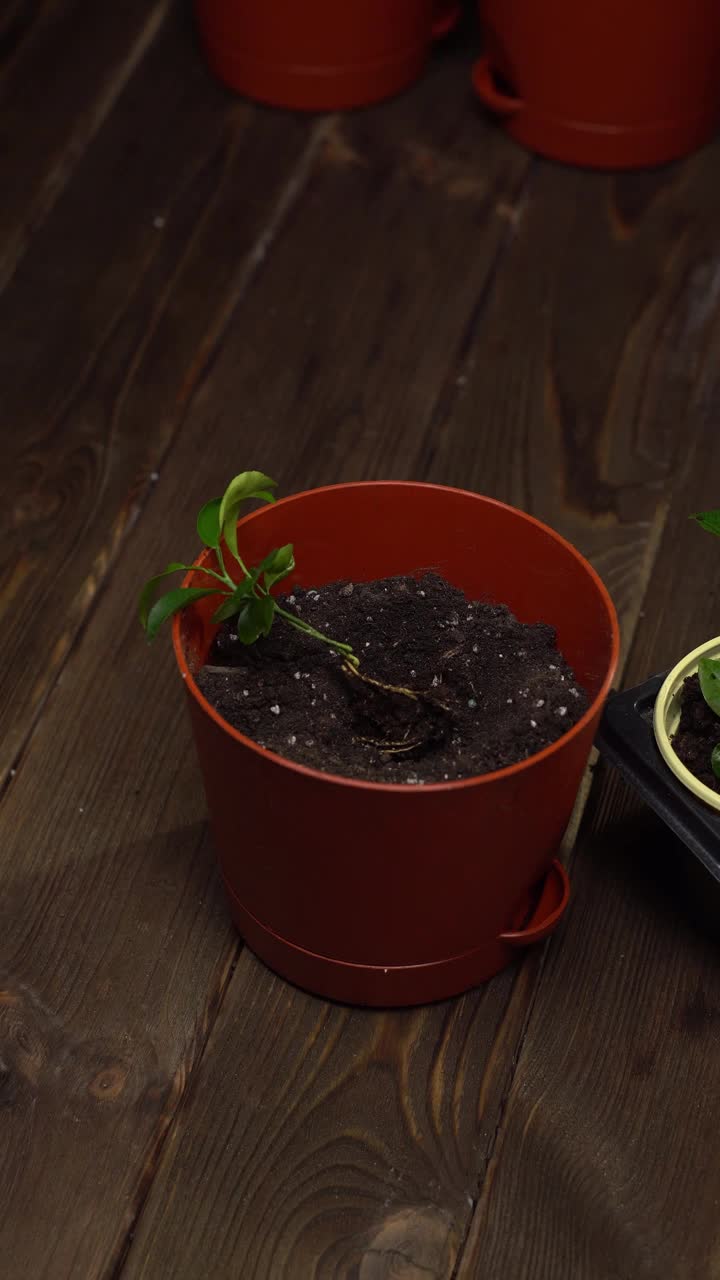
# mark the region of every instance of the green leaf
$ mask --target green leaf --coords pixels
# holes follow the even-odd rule
[[[717,509],[704,512],[696,513],[690,518],[695,520],[702,528],[711,533],[720,536],[720,509]]]
[[[716,778],[720,779],[720,744],[717,744],[712,751],[711,760],[711,768]]]
[[[233,616],[239,612],[244,600],[253,593],[255,582],[254,576],[242,580],[231,594],[226,595],[225,599],[213,615],[212,622],[221,622]]]
[[[239,510],[243,502],[250,499],[261,499],[269,503],[275,500],[271,490],[276,487],[276,482],[262,472],[256,471],[248,471],[235,476],[228,486],[221,501],[219,516],[219,524],[228,547],[235,558],[239,560],[236,529]]]
[[[221,528],[220,523],[220,516],[221,498],[214,498],[207,502],[200,511],[197,518],[197,531],[200,538],[206,546],[216,549],[220,541]]]
[[[194,601],[206,596],[218,594],[215,588],[176,588],[158,599],[149,611],[146,627],[147,636],[149,640],[154,639],[160,627],[168,618]]]
[[[252,597],[239,611],[237,622],[237,634],[242,643],[249,645],[255,643],[260,635],[268,635],[271,629],[275,612],[275,602],[270,596]]]
[[[295,569],[295,562],[292,544],[287,544],[270,552],[261,563],[258,569],[258,574],[264,574],[264,587],[269,591],[272,586],[287,576]]]
[[[699,660],[698,673],[700,686],[704,699],[713,712],[720,717],[720,659],[704,657]]]
[[[140,594],[138,608],[140,623],[146,629],[152,600],[158,583],[167,576],[178,571],[187,571],[188,567],[178,562],[171,562],[162,572],[149,579],[145,584]]]

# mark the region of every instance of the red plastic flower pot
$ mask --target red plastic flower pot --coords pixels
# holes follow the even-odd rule
[[[336,110],[366,105],[396,94],[417,79],[423,70],[432,38],[446,34],[457,18],[460,5],[442,0],[434,8],[432,0],[314,0],[202,0],[195,0],[196,19],[207,58],[214,73],[235,91],[264,103],[301,110]]]
[[[715,0],[598,0],[583,5],[574,0],[479,0],[486,52],[474,69],[474,87],[485,105],[504,120],[509,133],[524,146],[561,161],[592,167],[640,167],[661,164],[690,152],[709,140],[720,126],[720,4]]]
[[[299,566],[289,582],[309,587],[344,578],[359,581],[434,569],[472,597],[506,603],[522,621],[545,621],[557,628],[558,644],[591,697],[588,712],[562,739],[525,761],[488,775],[418,787],[357,781],[305,768],[258,746],[222,720],[200,693],[193,676],[206,658],[216,629],[210,621],[215,599],[202,600],[174,620],[174,650],[185,683],[219,862],[235,921],[251,948],[277,972],[299,985],[330,998],[368,1005],[416,1004],[450,996],[480,983],[509,963],[517,949],[548,935],[560,919],[568,896],[567,879],[554,857],[570,816],[618,655],[618,627],[611,599],[596,573],[574,548],[546,526],[518,510],[474,493],[426,484],[385,482],[338,485],[295,495],[251,515],[240,523],[240,545],[251,563],[275,546],[294,541]]]

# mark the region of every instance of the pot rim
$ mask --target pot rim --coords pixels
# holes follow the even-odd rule
[[[555,754],[586,728],[607,698],[618,662],[620,643],[619,627],[614,604],[601,578],[586,558],[566,539],[545,523],[512,505],[473,491],[426,482],[389,480],[385,481],[350,481],[308,489],[279,499],[272,507],[298,502],[314,494],[339,489],[377,487],[440,491],[461,494],[505,510],[540,530],[566,549],[582,566],[595,583],[607,612],[611,636],[611,651],[607,671],[600,689],[581,719],[555,742],[523,760],[499,770],[462,779],[426,783],[418,786],[364,780],[318,770],[291,760],[258,744],[225,721],[202,694],[187,663],[181,637],[181,614],[174,614],[172,635],[175,657],[185,686],[205,714],[228,735],[263,758],[301,775],[328,784],[374,792],[380,791],[408,795],[447,792],[488,784],[518,775]],[[183,580],[183,586],[189,585],[194,574],[213,553],[206,547]],[[238,527],[262,517],[269,508],[263,507],[238,521]]]
[[[666,677],[657,695],[653,712],[653,729],[658,748],[666,764],[682,784],[696,797],[714,809],[720,811],[720,794],[701,782],[680,759],[672,746],[669,726],[670,704],[673,697],[686,677],[696,672],[700,658],[712,652],[720,653],[720,635],[694,648],[676,663]]]

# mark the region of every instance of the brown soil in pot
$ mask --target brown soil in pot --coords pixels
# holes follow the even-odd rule
[[[674,750],[682,762],[701,782],[715,791],[720,793],[720,782],[713,773],[710,762],[713,749],[720,741],[720,719],[707,704],[700,688],[698,675],[694,674],[684,679],[681,697],[681,713],[678,729],[671,740]]]
[[[335,582],[316,590],[298,589],[281,599],[284,606],[326,634],[353,646],[365,675],[388,684],[404,686],[418,693],[418,699],[382,692],[343,671],[342,660],[331,650],[276,618],[271,635],[250,648],[239,643],[229,622],[220,629],[208,662],[196,678],[201,691],[225,720],[258,743],[292,760],[323,771],[373,781],[415,784],[464,778],[495,770],[525,759],[561,737],[585,713],[589,700],[557,648],[553,628],[542,623],[521,624],[505,606],[468,601],[464,594],[431,572],[420,579],[401,577],[366,583]]]

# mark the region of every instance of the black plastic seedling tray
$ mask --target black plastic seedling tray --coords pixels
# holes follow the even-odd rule
[[[716,880],[720,883],[720,812],[716,812],[692,795],[675,777],[664,762],[655,742],[652,723],[655,700],[667,673],[662,673],[631,689],[609,697],[596,740],[600,754],[616,767],[625,778],[642,796],[646,802],[699,860]]]

